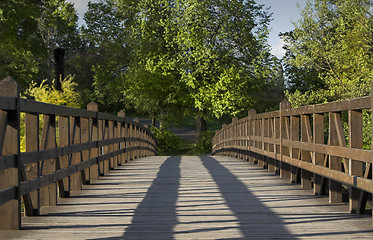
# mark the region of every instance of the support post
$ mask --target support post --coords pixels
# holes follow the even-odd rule
[[[324,114],[313,114],[313,142],[317,144],[324,144]],[[322,186],[323,186],[322,182],[324,178],[318,175],[314,174],[314,194],[317,195],[323,195],[322,190],[323,192]],[[323,154],[318,153],[314,152],[313,155],[313,164],[315,165],[319,165],[324,166],[324,161],[325,155]]]
[[[289,139],[290,135],[290,121],[289,117],[285,117],[283,111],[291,108],[290,102],[286,99],[280,103],[280,177],[283,178],[288,178],[290,175],[290,167],[288,163],[283,162],[283,156],[285,155],[289,156],[289,148],[283,146],[283,139]]]
[[[125,119],[125,112],[122,110],[120,110],[117,114],[118,116],[123,118],[123,121],[119,122],[118,123],[118,137],[122,138],[124,140],[120,143],[119,144],[119,149],[125,149],[125,126],[126,128]],[[126,161],[125,157],[125,153],[123,153],[119,155],[119,163],[120,165],[124,165]]]
[[[0,84],[0,96],[16,97],[16,107],[14,110],[4,111],[0,110],[0,137],[0,156],[15,155],[19,156],[20,152],[20,139],[19,132],[20,128],[19,97],[19,86],[17,82],[8,76]],[[0,230],[16,230],[21,228],[21,213],[20,209],[21,205],[21,200],[20,191],[13,196],[13,199],[1,205],[0,206],[0,214],[1,218],[0,225]],[[10,168],[0,172],[0,191],[4,190],[7,188],[20,186],[20,168]],[[18,166],[20,166],[19,157],[18,158]]]
[[[91,111],[96,112],[96,117],[94,118],[89,119],[89,126],[90,132],[89,130],[90,135],[89,140],[91,143],[90,154],[90,158],[97,158],[99,155],[99,149],[96,144],[95,146],[92,142],[98,141],[98,118],[97,114],[98,110],[98,104],[92,101],[87,106],[87,110]],[[99,164],[94,164],[96,165],[93,165],[89,168],[90,180],[98,180],[99,172]]]
[[[349,125],[349,147],[354,148],[363,149],[363,115],[361,110],[355,111],[350,110],[348,113]],[[350,186],[349,189],[349,209],[350,213],[359,213],[359,204],[360,190]],[[363,176],[363,162],[354,160],[349,158],[349,172],[348,170],[349,175],[361,177]]]

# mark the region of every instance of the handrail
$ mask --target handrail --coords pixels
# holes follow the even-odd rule
[[[363,116],[365,111],[371,114],[373,95],[349,100],[291,108],[290,104],[286,99],[280,105],[280,110],[271,112],[257,114],[254,109],[250,110],[247,117],[240,119],[233,118],[231,124],[222,126],[222,129],[217,131],[212,141],[212,154],[241,158],[254,163],[278,174],[284,178],[289,178],[291,183],[300,183],[303,188],[313,189],[313,194],[318,195],[328,193],[330,203],[343,202],[343,195],[348,195],[349,203],[349,209],[351,213],[363,213],[367,203],[372,205],[371,199],[367,198],[373,193],[372,169],[373,159],[373,150],[363,150],[363,143]]]
[[[87,110],[54,105],[20,98],[18,83],[9,77],[0,82],[0,219],[0,229],[21,229],[21,202],[24,206],[26,216],[39,215],[41,206],[57,205],[58,198],[70,197],[70,190],[80,190],[83,184],[88,184],[116,167],[136,158],[156,155],[156,146],[155,139],[150,130],[138,122],[126,119],[125,114],[122,110],[116,115],[98,112],[98,105],[93,102],[87,105]],[[21,137],[25,139],[25,151],[21,152],[20,147]]]

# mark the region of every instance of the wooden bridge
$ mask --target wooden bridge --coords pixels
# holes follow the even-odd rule
[[[0,239],[273,239],[373,239],[373,230],[371,212],[372,188],[372,151],[363,148],[363,128],[372,122],[366,120],[373,106],[371,96],[352,100],[292,109],[286,100],[280,104],[280,111],[258,114],[251,110],[247,118],[235,119],[217,132],[213,140],[213,156],[155,156],[155,141],[150,132],[138,123],[126,120],[122,111],[116,116],[97,112],[97,104],[91,103],[86,111],[36,102],[19,98],[16,83],[11,79],[5,79],[0,85],[0,147]]]

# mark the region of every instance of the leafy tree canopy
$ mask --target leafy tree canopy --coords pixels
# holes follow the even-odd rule
[[[295,105],[303,105],[312,102],[322,102],[364,96],[370,93],[370,82],[373,77],[372,41],[373,37],[372,0],[337,0],[333,1],[325,0],[316,0],[312,1],[308,1],[307,5],[302,12],[302,19],[296,24],[293,32],[284,36],[287,43],[288,52],[285,60],[287,64],[287,72],[291,77],[291,83],[299,90],[292,96],[290,91],[287,96],[295,101]],[[300,76],[296,71],[300,71],[305,73],[303,80],[296,79],[296,75]],[[303,87],[298,88],[299,84],[309,87],[309,89]],[[310,97],[299,97],[303,94]],[[314,81],[308,79],[311,75]],[[299,103],[299,99],[305,100]],[[291,72],[295,70],[295,75]]]

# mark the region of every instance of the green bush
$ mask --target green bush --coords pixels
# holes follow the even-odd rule
[[[181,147],[182,143],[182,139],[178,136],[177,136],[172,132],[170,130],[164,129],[153,128],[153,133],[156,138],[156,141],[158,149],[158,153],[160,154],[166,152],[173,152],[178,151]]]
[[[214,136],[214,132],[212,131],[205,131],[202,133],[202,137],[200,142],[196,147],[197,151],[202,154],[211,153],[212,143],[212,137]]]

